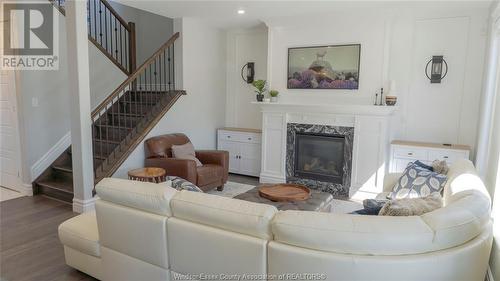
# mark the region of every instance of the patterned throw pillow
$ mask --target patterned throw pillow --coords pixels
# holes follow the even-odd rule
[[[196,192],[203,192],[199,187],[192,183],[182,178],[175,176],[167,176],[167,180],[171,181],[171,186],[176,189],[180,191],[181,190],[186,190]]]
[[[391,199],[412,198],[426,197],[434,193],[440,194],[446,184],[447,176],[445,175],[430,171],[410,162],[394,187],[390,197]]]

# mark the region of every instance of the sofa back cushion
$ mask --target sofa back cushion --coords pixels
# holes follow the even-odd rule
[[[370,216],[298,211],[285,211],[278,213],[273,221],[272,228],[275,241],[287,244],[316,250],[350,254],[371,255],[386,255],[409,254],[424,252],[432,249],[433,231],[419,216],[406,217]]]
[[[484,200],[488,201],[488,207],[491,203],[489,194],[484,184],[478,175],[476,170],[472,162],[465,159],[457,161],[450,166],[447,174],[448,180],[445,186],[443,195],[445,205],[451,204],[452,202],[468,195],[474,193],[481,197]]]
[[[147,139],[144,144],[145,146],[145,150],[146,158],[168,158],[172,157],[172,145],[182,145],[190,142],[189,138],[185,135],[180,133],[173,134],[169,134],[157,136]]]
[[[176,194],[171,201],[171,206],[174,217],[185,220],[229,231],[235,232],[268,240],[272,239],[271,228],[271,221],[278,210],[273,206],[255,203],[208,194],[185,191],[181,191]]]
[[[170,201],[177,191],[173,188],[167,186],[163,184],[159,184],[114,178],[105,178],[96,185],[96,190],[98,195],[102,200],[117,204],[164,216],[171,216],[172,214],[170,206]]]

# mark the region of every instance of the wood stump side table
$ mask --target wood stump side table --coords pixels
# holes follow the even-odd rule
[[[128,176],[130,180],[142,181],[145,182],[160,183],[166,181],[166,171],[162,168],[148,167],[144,167],[146,168],[141,168],[132,170],[128,172]]]

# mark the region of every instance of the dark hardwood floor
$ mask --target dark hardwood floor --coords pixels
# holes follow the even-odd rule
[[[72,205],[41,196],[33,197],[24,197],[1,202],[0,207],[0,277],[1,281],[18,281],[31,280],[35,281],[70,280],[96,280],[66,265],[64,259],[63,248],[58,238],[57,228],[60,223],[78,214],[72,212]]]
[[[63,248],[58,238],[57,229],[59,224],[77,214],[72,212],[72,208],[70,204],[54,200],[40,195],[32,197],[24,197],[0,202],[0,281],[50,281],[97,280],[70,267],[65,264]],[[258,185],[258,178],[230,174],[229,181],[247,184]]]

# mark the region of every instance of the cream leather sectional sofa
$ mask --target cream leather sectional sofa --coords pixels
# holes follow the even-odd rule
[[[490,198],[471,162],[464,160],[454,164],[448,173],[449,179],[444,191],[445,207],[421,216],[405,217],[389,217],[293,211],[278,212],[273,206],[248,202],[195,192],[181,191],[155,184],[108,178],[101,181],[96,188],[100,198],[96,203],[96,212],[79,215],[59,225],[59,235],[64,247],[67,264],[101,280],[180,280],[184,279],[225,280],[277,280],[295,280],[303,278],[310,280],[394,280],[484,281],[492,240],[492,229],[490,215]],[[386,190],[390,190],[396,179],[395,175],[387,177]]]

